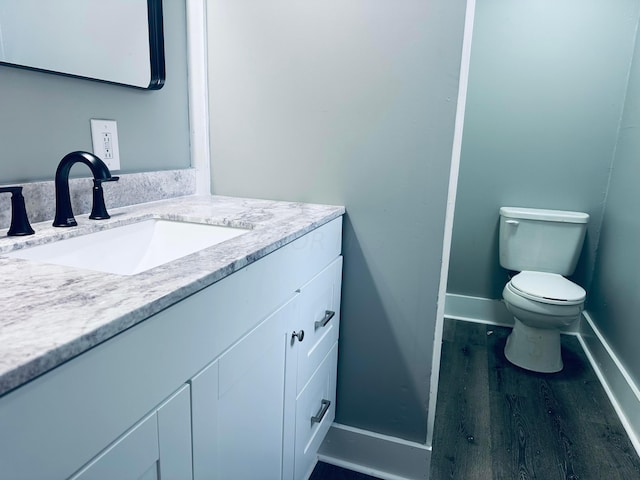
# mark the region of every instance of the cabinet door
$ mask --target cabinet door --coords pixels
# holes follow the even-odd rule
[[[193,453],[194,480],[228,479],[241,480],[276,480],[282,478],[283,418],[285,351],[285,339],[287,320],[292,314],[295,302],[291,301],[259,325],[214,362],[192,379]]]
[[[115,479],[128,480],[183,480],[192,478],[191,463],[191,442],[189,386],[187,384],[152,413],[142,420],[76,474],[70,480],[111,480]]]

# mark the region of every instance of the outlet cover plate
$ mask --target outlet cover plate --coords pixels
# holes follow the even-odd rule
[[[103,161],[104,161],[110,171],[115,171],[120,170],[120,160],[117,127],[117,123],[115,120],[95,119],[90,119],[93,149],[93,153]]]

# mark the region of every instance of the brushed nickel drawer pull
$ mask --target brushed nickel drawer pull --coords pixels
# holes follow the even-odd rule
[[[300,330],[299,332],[295,332],[295,330],[292,334],[292,340],[293,342],[296,337],[300,343],[301,342],[302,342],[304,338],[304,330]]]
[[[311,417],[311,424],[318,423],[320,423],[323,419],[327,412],[331,404],[331,400],[322,399],[321,402],[321,407],[317,414],[316,415]]]
[[[325,315],[322,320],[318,321],[316,321],[314,325],[316,329],[326,326],[331,319],[335,316],[335,312],[334,311],[326,310]]]

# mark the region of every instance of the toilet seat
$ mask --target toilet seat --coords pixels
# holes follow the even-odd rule
[[[527,271],[523,271],[513,277],[508,285],[511,291],[516,294],[533,301],[554,305],[578,305],[583,303],[586,296],[586,292],[583,288],[558,274],[543,272]]]

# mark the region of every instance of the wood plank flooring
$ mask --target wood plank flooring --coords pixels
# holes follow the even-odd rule
[[[564,370],[556,374],[539,374],[515,367],[504,358],[503,350],[509,328],[446,320],[443,343],[441,371],[446,372],[440,379],[434,435],[431,480],[457,479],[538,480],[640,479],[640,461],[609,401],[575,337],[562,336]]]
[[[430,480],[593,480],[640,479],[640,461],[596,376],[575,337],[562,336],[564,370],[556,374],[539,374],[515,367],[504,358],[503,348],[510,329],[474,323],[445,320],[439,391],[437,404]],[[309,480],[376,480],[371,477],[320,462]]]
[[[356,472],[343,468],[321,462],[318,462],[309,480],[377,480],[377,479],[368,475]]]

